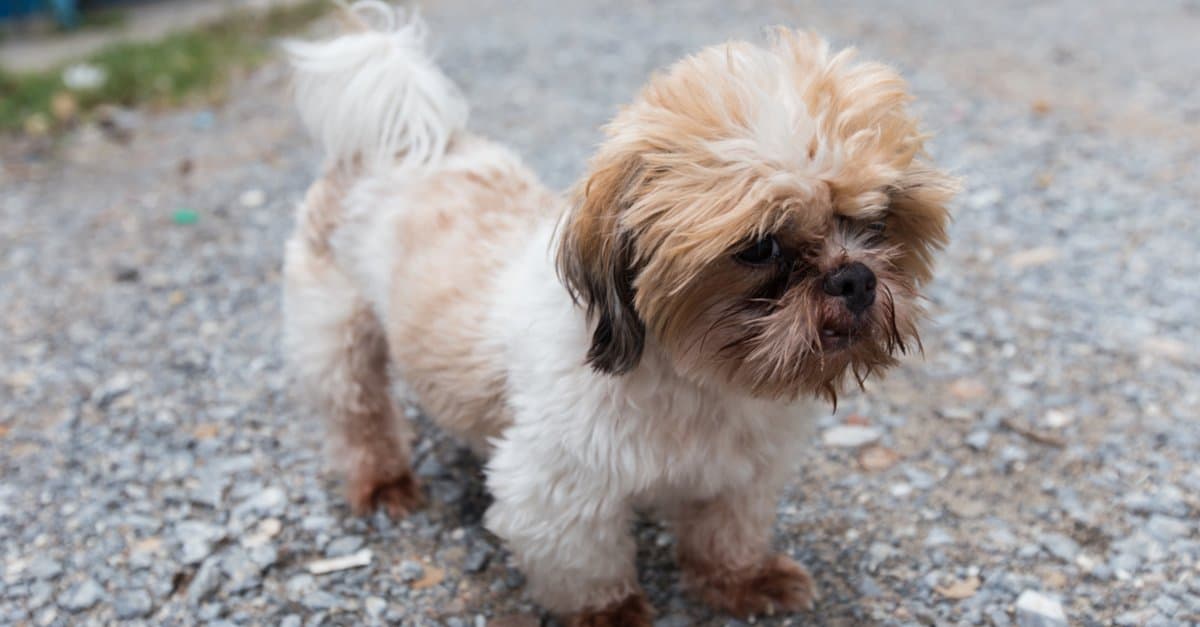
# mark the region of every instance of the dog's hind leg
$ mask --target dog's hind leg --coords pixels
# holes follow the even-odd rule
[[[285,320],[284,341],[288,359],[302,389],[314,400],[327,419],[332,454],[347,476],[349,502],[359,514],[381,507],[394,516],[401,516],[419,505],[421,493],[410,469],[412,428],[389,394],[388,351],[385,335],[377,317],[350,279],[339,268],[326,242],[336,216],[334,192],[324,189],[327,181],[317,181],[301,209],[297,229],[287,247],[285,266],[284,310]]]

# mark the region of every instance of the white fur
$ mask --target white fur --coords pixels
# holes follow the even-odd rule
[[[426,25],[417,15],[405,16],[402,11],[379,1],[356,2],[348,11],[366,27],[372,12],[384,20],[380,30],[366,30],[325,42],[288,41],[283,46],[295,70],[295,94],[297,107],[306,129],[317,139],[330,163],[342,163],[361,156],[367,163],[390,163],[397,154],[406,165],[428,164],[442,155],[454,134],[464,128],[469,110],[460,92],[432,61],[426,50]]]
[[[499,340],[509,379],[513,424],[495,444],[486,482],[496,501],[485,517],[487,528],[506,540],[528,576],[532,594],[555,609],[576,609],[601,598],[618,599],[636,587],[635,549],[629,526],[635,506],[669,513],[674,505],[740,493],[774,510],[777,491],[793,469],[817,408],[733,396],[680,378],[655,349],[649,348],[638,368],[621,378],[598,374],[582,362],[591,334],[587,320],[557,281],[550,252],[550,227],[548,223],[502,276],[488,324],[491,334]]]

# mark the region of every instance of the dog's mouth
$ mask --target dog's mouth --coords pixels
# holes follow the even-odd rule
[[[828,320],[822,326],[819,336],[820,347],[823,352],[832,352],[846,349],[861,339],[861,332],[860,325],[845,321],[837,320]]]

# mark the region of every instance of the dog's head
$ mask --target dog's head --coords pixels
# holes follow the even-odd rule
[[[681,374],[767,397],[794,397],[805,392],[834,396],[848,372],[860,379],[895,362],[897,354],[918,343],[919,287],[930,277],[932,254],[946,242],[947,206],[956,182],[921,159],[924,136],[905,106],[910,99],[905,82],[888,66],[854,61],[852,50],[831,54],[827,44],[816,35],[780,30],[769,48],[737,42],[702,50],[653,78],[633,104],[622,110],[606,129],[607,138],[593,159],[560,233],[559,271],[570,292],[587,307],[596,326],[587,361],[598,370],[619,375],[637,366],[647,341],[660,346]]]

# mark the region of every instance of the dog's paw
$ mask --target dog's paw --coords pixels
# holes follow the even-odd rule
[[[812,610],[819,595],[812,577],[803,566],[783,555],[774,555],[766,560],[758,569],[744,572],[727,572],[693,573],[693,584],[708,604],[719,611],[742,617]]]
[[[635,593],[618,602],[598,610],[589,610],[581,612],[571,617],[567,622],[568,627],[651,627],[653,623],[653,611],[650,605],[641,593]]]
[[[422,491],[410,471],[397,477],[386,479],[367,474],[361,474],[350,481],[348,498],[353,511],[359,515],[365,515],[382,508],[389,516],[395,519],[403,518],[420,507],[423,502]]]

